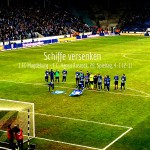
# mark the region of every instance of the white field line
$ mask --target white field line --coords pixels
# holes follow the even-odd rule
[[[117,138],[112,142],[105,147],[106,148],[101,149],[92,147],[86,146],[75,144],[69,143],[58,141],[53,140],[44,138],[36,137],[35,138],[48,141],[55,142],[63,144],[72,145],[72,146],[81,147],[93,150],[105,150],[116,142],[125,135],[131,130],[133,129],[133,128],[125,126],[111,124],[103,123],[92,121],[91,121],[80,119],[71,118],[58,116],[43,114],[39,113],[35,113],[35,115],[39,115],[52,117],[71,120],[78,121],[80,121],[88,123],[92,123],[96,124],[109,126],[113,127],[117,127],[129,129],[126,131]]]
[[[105,150],[115,143],[116,142],[125,135],[133,129],[131,128],[130,127],[127,131],[122,134],[112,142],[104,148],[102,149]]]
[[[35,138],[48,141],[55,142],[63,144],[72,145],[72,146],[81,147],[93,150],[105,150],[116,142],[131,130],[133,129],[133,128],[125,126],[111,124],[103,123],[92,121],[91,121],[80,119],[71,118],[58,116],[43,114],[39,113],[35,113],[35,115],[39,115],[46,116],[54,117],[64,119],[72,120],[76,121],[80,121],[88,123],[92,123],[101,125],[105,125],[113,127],[117,127],[129,129],[126,131],[117,138],[112,142],[105,147],[106,148],[101,149],[92,147],[86,146],[75,144],[69,143],[58,141],[53,140],[49,139],[42,138],[38,137],[35,137]]]
[[[35,115],[39,115],[44,116],[52,117],[64,119],[78,121],[80,121],[88,123],[92,123],[101,125],[105,125],[113,127],[117,127],[129,129],[127,131],[122,134],[112,142],[103,149],[102,149],[91,147],[81,145],[75,144],[64,142],[52,140],[44,138],[36,137],[34,137],[34,138],[43,140],[55,142],[63,144],[72,145],[72,146],[81,147],[93,150],[105,150],[112,145],[126,134],[133,128],[125,126],[110,124],[106,123],[102,123],[93,121],[91,121],[80,119],[71,118],[58,116],[52,115],[43,114],[39,113],[35,113]],[[5,132],[7,131],[0,130],[0,131]]]
[[[93,150],[102,150],[102,149],[91,147],[86,146],[82,145],[81,145],[70,143],[59,141],[57,141],[49,139],[37,137],[34,138],[37,139],[38,139],[52,142],[64,144],[73,146],[80,147]]]
[[[109,93],[119,95],[131,96],[138,97],[150,97],[150,95],[145,96],[143,95],[138,95],[130,94],[120,93],[112,92],[108,91],[110,92],[106,91],[102,91],[92,90],[87,90],[90,91],[94,91],[98,92]]]
[[[121,93],[112,92],[108,91],[110,92],[106,91],[97,91],[98,92],[105,92],[113,94],[115,94],[119,95],[117,94],[129,96],[142,97],[150,97],[150,94],[142,91],[131,88],[126,88],[143,94],[146,94],[146,96],[142,95],[129,94]],[[12,81],[4,80],[0,80],[0,82],[9,82],[19,84],[32,85],[47,86],[46,84],[42,83],[32,83],[20,82]],[[56,87],[63,88],[74,89],[76,88],[72,88],[63,86],[54,86]],[[66,83],[70,83],[70,84],[75,82],[68,82]],[[97,90],[87,90],[90,91],[95,91]]]
[[[51,115],[43,114],[39,113],[35,113],[35,115],[37,115],[51,117],[57,118],[70,120],[79,121],[83,122],[96,124],[109,126],[113,127],[117,127],[130,129],[131,127],[119,125],[110,124],[106,123],[104,123],[93,121],[86,120],[73,118],[66,117]]]
[[[133,91],[140,92],[138,93],[147,94],[145,95],[150,96],[150,94],[142,91],[131,88],[126,88],[132,90]]]
[[[128,54],[124,54],[121,56],[127,59],[129,59],[141,61],[148,61],[149,63],[150,60],[143,60],[130,57],[126,56]],[[130,54],[133,55],[138,55],[136,54]],[[141,55],[141,54],[140,53],[140,55]],[[143,55],[143,54],[142,53],[142,55]]]

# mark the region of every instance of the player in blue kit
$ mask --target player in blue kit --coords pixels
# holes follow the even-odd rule
[[[80,90],[83,90],[84,88],[84,86],[82,82],[79,82],[77,87],[79,91]]]
[[[66,82],[67,70],[65,68],[62,72],[62,82]]]
[[[54,76],[55,72],[51,69],[51,71],[49,73],[50,77],[50,81],[53,82],[54,82]]]
[[[76,84],[77,86],[79,84],[80,74],[81,73],[77,70],[75,74]]]
[[[97,77],[98,90],[102,90],[102,77],[99,73]]]
[[[104,90],[107,86],[107,82],[106,79],[107,81],[107,76],[105,76],[104,79]]]
[[[106,82],[107,89],[109,92],[110,88],[110,79],[109,75],[107,75]]]
[[[123,86],[125,91],[125,87],[126,77],[124,73],[121,78],[121,91]]]
[[[85,80],[85,88],[88,89],[89,87],[89,74],[87,73],[84,78]]]
[[[45,72],[45,81],[48,82],[49,73],[49,69],[48,68]]]
[[[54,82],[49,82],[48,85],[49,93],[50,91],[51,87],[53,91],[54,89]]]
[[[81,82],[84,86],[84,72],[83,74],[82,70],[80,70],[79,82]]]
[[[115,90],[119,88],[118,87],[119,76],[116,74],[114,77],[114,81],[115,89],[114,87]]]

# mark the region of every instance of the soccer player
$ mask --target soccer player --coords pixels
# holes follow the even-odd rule
[[[93,89],[94,87],[93,83],[94,81],[94,76],[91,72],[89,79],[90,79],[90,89]]]
[[[107,76],[105,76],[104,79],[104,90],[107,86],[107,82],[106,79],[107,81]]]
[[[97,89],[97,83],[98,77],[97,79],[97,74],[95,74],[93,78],[94,80],[94,89]]]
[[[59,84],[59,80],[60,72],[57,70],[56,70],[55,75],[55,82],[58,82]]]
[[[123,86],[125,91],[125,87],[126,77],[124,73],[121,78],[121,91]]]
[[[62,82],[66,82],[67,70],[64,69],[62,72]]]
[[[97,82],[98,86],[98,90],[100,90],[101,89],[102,91],[102,77],[99,73],[97,77],[98,78]]]
[[[83,90],[84,88],[84,86],[82,82],[79,82],[78,87],[77,85],[78,90]]]
[[[80,72],[77,70],[75,74],[76,84],[77,86],[79,84]]]
[[[48,85],[49,92],[50,92],[50,88],[52,88],[53,91],[54,89],[54,82],[49,82]]]
[[[9,124],[7,128],[7,138],[9,141],[9,148],[12,149],[13,149],[13,145],[14,137],[13,130],[11,128],[11,124]]]
[[[118,84],[119,76],[116,74],[114,77],[114,81],[115,89],[114,87],[115,90],[118,89]]]
[[[87,73],[84,78],[85,80],[85,88],[88,89],[89,87],[89,77],[88,73]]]
[[[109,92],[110,88],[110,78],[108,74],[106,80],[107,89]]]
[[[89,77],[90,75],[89,71],[88,70],[86,73]]]
[[[51,71],[49,73],[50,77],[50,81],[53,82],[54,82],[54,74],[55,74],[53,70],[51,68]]]
[[[81,69],[79,80],[83,85],[84,87],[84,74]]]
[[[45,81],[48,82],[49,73],[49,69],[48,68],[45,72]]]
[[[23,134],[23,130],[17,126],[14,127],[15,136],[19,149],[19,150],[23,150],[23,138],[24,138]]]

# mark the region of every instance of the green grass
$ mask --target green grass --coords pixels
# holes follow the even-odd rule
[[[88,148],[61,143],[62,142],[70,143],[89,147],[93,147],[101,149],[105,147],[129,129],[123,126],[132,127],[133,129],[109,147],[108,150],[150,150],[150,126],[149,128],[150,120],[150,82],[149,78],[150,70],[150,39],[146,37],[136,36],[114,36],[112,37],[102,37],[73,42],[48,45],[42,47],[38,47],[1,52],[0,55],[0,98],[9,99],[20,101],[31,102],[35,104],[35,117],[35,128],[36,138],[31,140],[31,143],[36,143],[36,149],[39,150],[43,149],[46,150],[85,150]],[[69,97],[69,95],[75,87],[75,72],[82,69],[84,72],[88,71],[95,74],[99,73],[103,76],[108,74],[111,79],[111,87],[110,92],[104,91],[93,91],[85,90],[83,94],[79,97]],[[61,71],[65,68],[68,70],[67,82],[63,83],[55,84],[55,90],[65,90],[66,94],[54,95],[48,92],[47,86],[44,80],[44,73],[47,68],[55,70],[57,69]],[[120,76],[125,73],[127,77],[126,87],[126,91],[114,91],[113,78],[116,73]],[[97,60],[69,60],[69,56],[72,54],[85,54],[90,52],[93,54],[101,54],[101,59]],[[61,63],[56,60],[44,60],[44,51],[48,54],[62,52],[66,57]],[[71,66],[74,64],[83,64],[83,67]],[[33,64],[41,64],[42,66],[34,68]],[[105,124],[119,125],[121,126],[110,126]],[[4,103],[0,103],[0,107],[4,107]],[[4,114],[5,113],[0,113],[0,119]],[[46,114],[49,116],[45,116],[39,114]]]

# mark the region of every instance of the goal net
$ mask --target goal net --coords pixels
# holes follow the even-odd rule
[[[35,136],[35,128],[34,111],[34,103],[23,102],[17,101],[12,100],[0,99],[0,142],[3,143],[7,142],[7,138],[6,133],[7,127],[10,123],[12,128],[16,125],[18,125],[23,131],[24,137],[24,141],[30,138],[36,137]]]

